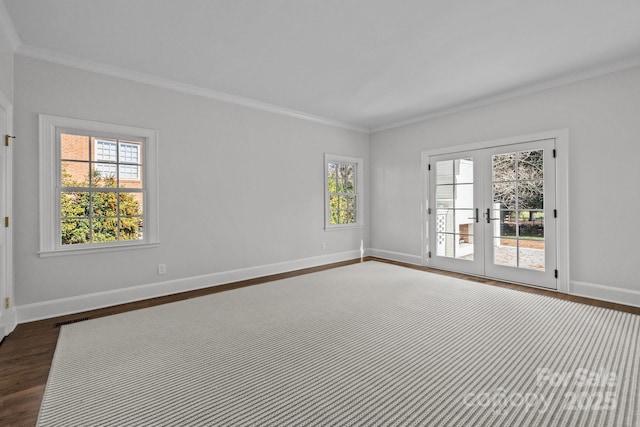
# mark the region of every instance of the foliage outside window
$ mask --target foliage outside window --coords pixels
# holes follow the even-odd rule
[[[493,182],[493,197],[494,209],[499,211],[501,222],[501,235],[520,239],[533,240],[544,240],[544,149],[500,154],[492,156]]]
[[[40,115],[41,136],[40,141],[41,165],[41,256],[74,251],[91,251],[145,245],[158,243],[157,218],[156,131],[52,116]]]
[[[143,236],[143,212],[144,190],[142,181],[138,179],[139,171],[143,166],[139,161],[138,153],[143,145],[143,141],[122,141],[118,139],[107,140],[88,133],[60,131],[59,135],[60,153],[60,181],[61,245],[67,245],[134,240],[141,240]]]
[[[341,228],[360,225],[362,224],[361,202],[362,186],[362,160],[340,156],[326,155],[325,164],[327,212],[326,213],[326,228]]]

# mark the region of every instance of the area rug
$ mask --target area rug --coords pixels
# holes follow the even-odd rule
[[[502,426],[640,426],[640,316],[424,272],[378,262],[367,262],[64,326],[59,338],[37,425],[42,426]]]

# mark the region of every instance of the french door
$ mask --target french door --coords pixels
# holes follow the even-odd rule
[[[548,139],[433,156],[429,157],[427,209],[429,263],[432,267],[555,289],[557,262],[555,209],[555,139]]]

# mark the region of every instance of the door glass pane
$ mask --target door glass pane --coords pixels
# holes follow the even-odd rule
[[[540,240],[544,240],[544,213],[540,211],[520,211],[518,225],[519,236],[521,239]]]
[[[435,166],[436,184],[435,188],[436,216],[436,256],[468,260],[474,260],[474,247],[473,242],[475,217],[474,203],[473,158],[462,158],[436,162]]]
[[[543,150],[536,150],[534,151],[527,151],[519,152],[517,156],[518,160],[517,162],[518,166],[518,180],[543,180]]]
[[[475,221],[474,217],[475,211],[470,209],[462,209],[460,210],[456,210],[454,215],[455,219],[455,228],[453,232],[463,234],[473,234],[473,225]]]
[[[543,199],[544,191],[544,180],[530,180],[528,181],[519,181],[517,191],[518,209],[543,209],[544,207]]]
[[[442,232],[453,233],[455,229],[454,212],[456,212],[452,209],[448,209],[444,208],[442,209],[438,208],[436,212],[436,232]]]
[[[454,161],[455,173],[455,183],[460,184],[473,184],[474,171],[473,160],[472,158],[466,158],[460,159]]]
[[[466,208],[471,209],[474,207],[473,190],[473,184],[460,184],[455,186],[456,190],[455,195],[455,208]]]
[[[473,235],[469,234],[455,234],[455,240],[457,244],[456,258],[461,259],[473,261],[474,257],[474,253],[473,249],[474,239]]]
[[[514,181],[516,178],[516,164],[515,160],[516,158],[515,153],[508,153],[504,154],[494,155],[492,160],[493,172],[493,182],[510,181]]]
[[[436,163],[436,185],[449,184],[454,184],[454,170],[453,172],[454,160],[448,160],[446,161],[440,161]]]
[[[436,240],[436,252],[437,256],[454,258],[454,235],[446,233],[437,233]]]
[[[494,209],[516,209],[516,186],[511,182],[493,182],[493,197]]]
[[[544,150],[532,150],[494,155],[492,159],[492,193],[492,209],[494,264],[509,267],[540,270],[545,271],[544,212]]]
[[[545,263],[544,254],[545,244],[544,240],[524,240],[519,240],[518,255],[520,269],[521,268],[545,271]]]
[[[494,229],[494,235],[497,237],[509,237],[513,238],[517,237],[517,228],[516,211],[498,211],[498,218],[494,223],[498,225],[495,231]]]
[[[454,185],[438,185],[436,188],[436,206],[439,208],[444,207],[448,207],[453,208],[454,190]]]
[[[518,256],[517,249],[518,239],[494,238],[494,264],[503,266],[512,267],[518,267]]]

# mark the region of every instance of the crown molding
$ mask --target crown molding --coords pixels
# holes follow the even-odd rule
[[[635,57],[629,59],[579,72],[541,83],[532,85],[492,96],[485,97],[478,100],[443,109],[436,110],[427,114],[389,124],[380,127],[370,128],[370,134],[418,123],[464,111],[539,92],[550,89],[563,86],[604,75],[640,66],[640,57]]]
[[[2,31],[5,35],[9,41],[10,45],[14,52],[17,50],[22,43],[18,34],[8,11],[4,2],[4,0],[0,0],[0,26]]]
[[[255,100],[184,83],[173,80],[92,61],[46,49],[39,48],[21,43],[15,53],[23,56],[110,76],[184,93],[251,108],[331,126],[368,134],[368,128],[306,113]]]

